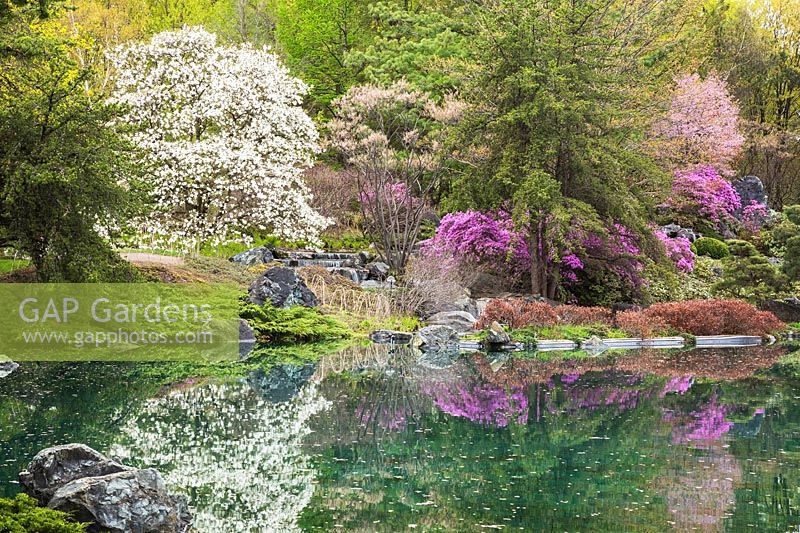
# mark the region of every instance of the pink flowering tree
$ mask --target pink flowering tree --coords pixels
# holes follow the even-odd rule
[[[697,165],[711,165],[724,175],[729,176],[734,174],[733,165],[735,160],[741,152],[745,139],[740,130],[739,106],[730,94],[724,81],[712,74],[704,79],[695,74],[679,77],[676,80],[669,111],[665,119],[656,124],[656,134],[661,142],[659,154],[675,169],[691,168]]]
[[[685,171],[677,171],[674,178],[671,195],[666,201],[666,205],[688,220],[690,225],[699,219],[708,221],[716,228],[734,222],[734,213],[741,208],[741,201],[737,192],[728,180],[721,176],[713,166],[707,165],[701,165],[691,170]]]

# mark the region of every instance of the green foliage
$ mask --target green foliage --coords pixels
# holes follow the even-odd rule
[[[713,288],[715,294],[758,301],[771,297],[785,285],[785,278],[777,268],[769,262],[767,258],[758,252],[754,245],[746,241],[732,240],[728,242],[731,255],[723,261],[724,274],[722,280],[716,283]]]
[[[709,257],[713,259],[722,259],[729,256],[730,252],[728,246],[725,242],[709,237],[703,237],[692,243],[692,250],[696,255]]]
[[[9,273],[19,269],[27,267],[30,263],[26,260],[11,259],[5,258],[0,258],[0,274]]]
[[[80,533],[86,530],[86,525],[68,521],[69,515],[65,513],[45,508],[38,507],[35,499],[23,494],[19,494],[13,499],[0,499],[0,530],[4,533]]]
[[[472,52],[468,42],[470,31],[464,18],[427,9],[410,10],[398,4],[383,2],[378,2],[368,7],[368,14],[372,21],[372,27],[376,34],[366,47],[353,49],[346,56],[346,63],[352,67],[360,82],[387,86],[403,78],[417,88],[430,94],[439,95],[454,91],[460,84],[461,77],[454,73],[455,63],[466,60]]]
[[[562,324],[560,325],[540,327],[530,327],[513,330],[509,333],[513,341],[528,344],[532,344],[539,340],[560,340],[565,339],[577,342],[585,340],[593,336],[604,338],[625,338],[629,336],[625,332],[602,323],[597,324],[579,325]]]
[[[85,86],[91,79],[92,73],[80,67],[70,56],[73,44],[46,25],[29,25],[20,19],[0,26],[0,68],[4,73],[0,80],[0,234],[7,241],[30,257],[40,280],[77,282],[90,281],[130,281],[136,274],[117,256],[97,233],[96,227],[113,228],[126,218],[138,204],[135,175],[128,158],[129,147],[109,125],[116,112],[101,102],[100,96],[85,92]]]
[[[246,319],[254,330],[259,341],[265,343],[311,342],[347,338],[351,336],[351,332],[342,324],[335,319],[324,315],[316,309],[299,306],[294,306],[287,309],[277,308],[268,303],[262,306],[258,306],[250,303],[243,303],[240,312],[241,318]]]
[[[346,63],[346,56],[349,50],[366,47],[372,36],[366,5],[356,0],[296,0],[291,2],[281,2],[276,11],[276,35],[289,67],[312,87],[310,93],[315,109],[321,112],[337,97],[343,94],[353,82],[354,76],[353,68]]]

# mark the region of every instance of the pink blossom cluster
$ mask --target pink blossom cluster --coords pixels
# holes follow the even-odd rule
[[[732,221],[734,212],[742,207],[739,195],[729,181],[721,176],[713,166],[703,165],[691,170],[676,172],[672,187],[672,194],[666,203],[671,207],[684,212],[702,215],[716,223]]]
[[[693,376],[687,376],[671,377],[664,386],[659,396],[663,398],[669,393],[676,393],[683,396],[692,386],[694,382]]]
[[[362,190],[360,194],[360,201],[371,208],[375,208],[375,200],[380,195],[383,199],[382,206],[387,209],[393,212],[400,208],[412,208],[421,200],[413,195],[405,183],[399,182],[387,182],[380,187],[377,191],[372,187],[367,187]]]
[[[742,212],[742,223],[744,228],[749,232],[754,234],[759,232],[769,217],[769,209],[766,205],[755,200],[752,200],[750,204],[745,206]]]
[[[523,389],[516,387],[508,391],[502,388],[489,385],[457,383],[458,384],[434,383],[423,386],[423,392],[432,398],[435,405],[445,413],[485,425],[502,428],[508,426],[512,422],[523,424],[527,423],[529,414],[528,399]]]
[[[671,107],[665,120],[658,125],[657,131],[667,142],[664,148],[669,159],[678,164],[709,164],[717,168],[725,175],[733,175],[732,164],[740,152],[745,140],[739,128],[740,112],[738,105],[729,92],[725,82],[713,73],[703,80],[696,74],[676,78]]]
[[[482,263],[487,263],[497,267],[510,264],[516,273],[521,273],[530,268],[530,255],[526,241],[521,232],[514,230],[513,223],[509,214],[503,211],[492,213],[484,213],[475,211],[449,213],[443,217],[434,237],[423,243],[423,253],[442,257],[453,256]]]
[[[660,230],[653,231],[659,240],[664,245],[667,257],[672,260],[676,267],[680,272],[689,273],[693,272],[694,268],[695,255],[691,249],[691,244],[689,240],[683,237],[672,238],[668,236]]]
[[[727,406],[718,404],[716,395],[712,395],[708,402],[699,409],[690,414],[691,420],[686,424],[682,426],[676,427],[673,431],[672,439],[673,443],[687,443],[693,441],[710,441],[719,439],[733,427],[734,423],[726,420],[725,417],[729,409]]]

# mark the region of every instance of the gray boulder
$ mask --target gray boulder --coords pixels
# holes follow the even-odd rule
[[[269,263],[275,260],[275,257],[272,250],[263,246],[254,248],[238,254],[230,258],[230,261],[247,266],[256,266],[254,265]]]
[[[78,521],[91,523],[89,531],[109,531],[113,533],[137,532],[180,533],[189,531],[192,521],[185,496],[175,496],[168,493],[164,482],[158,471],[151,469],[134,469],[102,476],[81,478],[69,483],[58,490],[48,504],[49,508],[69,513]]]
[[[441,325],[448,326],[459,332],[463,332],[472,331],[477,321],[474,315],[465,311],[444,311],[435,314],[428,318],[428,323],[431,325]]]
[[[690,228],[684,228],[676,224],[668,224],[660,228],[663,233],[669,237],[674,238],[685,238],[691,242],[695,241],[702,236]]]
[[[767,204],[767,195],[762,181],[757,176],[749,175],[732,181],[732,185],[739,195],[741,202],[741,208],[735,212],[736,218],[741,217],[744,208],[755,202],[762,204]]]
[[[8,376],[20,367],[18,364],[12,361],[0,361],[0,378],[4,378]]]
[[[408,344],[412,341],[413,334],[399,331],[389,330],[376,330],[370,334],[370,339],[377,344]]]
[[[510,344],[511,340],[510,336],[498,322],[494,321],[486,331],[486,344],[489,346],[500,346]]]
[[[763,303],[761,307],[764,310],[771,312],[782,321],[788,323],[795,323],[800,322],[800,299],[794,297],[781,300],[769,300]]]
[[[412,345],[420,348],[425,351],[433,351],[458,349],[460,338],[457,331],[451,327],[443,325],[432,325],[420,329],[415,335],[412,341]]]
[[[307,307],[315,307],[319,304],[317,298],[293,269],[285,267],[274,267],[269,269],[252,283],[250,287],[248,300],[254,304],[261,305],[270,300],[275,307],[286,308],[296,304]]]
[[[369,275],[369,279],[384,281],[389,276],[390,270],[390,266],[382,261],[368,263],[365,267],[368,271]]]
[[[88,477],[100,476],[133,470],[131,468],[114,461],[85,445],[81,444],[66,444],[45,449],[39,452],[33,459],[26,470],[20,473],[19,478],[20,483],[25,493],[37,499],[42,505],[46,505],[60,488],[75,480]]]
[[[301,366],[285,364],[274,366],[267,374],[262,368],[248,374],[247,381],[251,389],[258,393],[261,397],[272,403],[280,403],[289,401],[296,396],[309,379],[313,376],[316,369],[315,364],[308,364]]]

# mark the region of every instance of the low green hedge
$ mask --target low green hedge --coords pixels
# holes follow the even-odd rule
[[[19,494],[13,499],[0,499],[0,533],[83,533],[88,525],[69,521],[69,514],[37,506],[36,500],[23,494]]]

